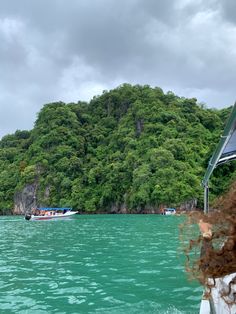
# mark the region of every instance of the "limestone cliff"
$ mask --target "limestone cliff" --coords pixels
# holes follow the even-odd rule
[[[32,185],[28,185],[20,192],[15,193],[14,200],[14,205],[13,214],[19,215],[24,214],[27,212],[30,212],[32,208],[36,206],[36,191],[37,187],[36,184],[30,184]]]

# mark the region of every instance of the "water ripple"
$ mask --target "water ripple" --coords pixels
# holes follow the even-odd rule
[[[1,255],[0,260],[0,313],[37,314],[97,313],[106,314],[158,313],[162,314],[197,313],[201,292],[201,288],[195,284],[187,281],[183,268],[183,261],[177,258],[178,236],[178,225],[181,220],[177,217],[163,217],[155,215],[96,215],[94,216],[80,216],[67,221],[27,222],[21,217],[0,217],[0,223],[1,227],[0,242]]]

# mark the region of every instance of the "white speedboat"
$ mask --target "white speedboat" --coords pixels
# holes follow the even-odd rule
[[[175,215],[176,213],[176,209],[174,208],[164,208],[163,211],[163,215]]]
[[[28,212],[25,216],[25,219],[28,220],[50,220],[54,219],[67,218],[72,216],[76,214],[78,212],[76,211],[72,211],[72,209],[70,208],[37,208],[32,210],[32,213],[28,214]]]

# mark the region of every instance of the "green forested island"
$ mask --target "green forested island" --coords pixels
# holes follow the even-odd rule
[[[82,212],[127,212],[133,213],[152,212],[163,206],[183,207],[196,205],[201,208],[203,200],[201,182],[208,161],[218,141],[231,108],[219,110],[206,108],[194,99],[179,97],[171,92],[164,93],[161,88],[155,87],[125,84],[111,91],[104,91],[102,95],[94,97],[89,103],[83,102],[65,104],[61,102],[46,104],[38,114],[32,131],[17,131],[13,134],[4,136],[0,142],[0,213],[23,213],[35,204],[39,206],[70,206]],[[216,169],[212,182],[212,196],[222,193],[234,179],[236,166],[232,163]]]

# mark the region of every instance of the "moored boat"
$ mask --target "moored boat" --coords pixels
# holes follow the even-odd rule
[[[32,210],[32,213],[28,213],[25,215],[25,219],[28,220],[50,220],[54,219],[67,218],[72,216],[76,214],[78,212],[76,211],[72,211],[72,208],[51,208],[47,207],[49,208],[36,208]]]
[[[174,208],[162,208],[161,211],[161,215],[175,215],[176,213],[176,209]]]

